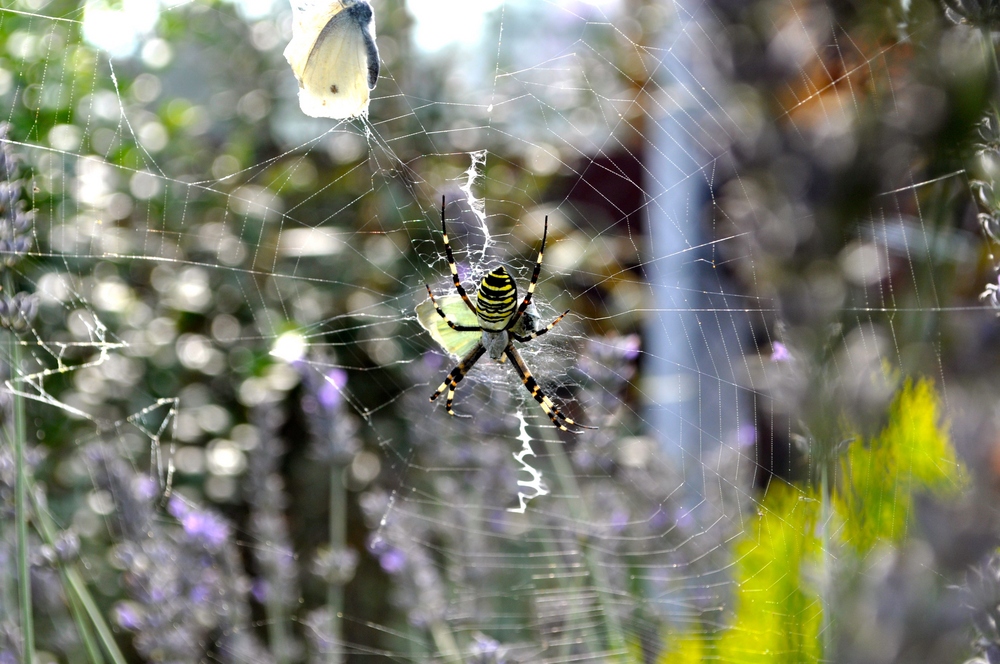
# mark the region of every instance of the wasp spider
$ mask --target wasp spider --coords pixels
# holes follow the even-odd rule
[[[548,332],[568,314],[567,310],[544,328],[536,329],[537,318],[528,311],[540,272],[547,233],[547,216],[545,222],[541,244],[525,297],[517,304],[517,285],[502,265],[492,269],[481,281],[474,305],[461,283],[447,233],[445,215],[445,201],[442,197],[442,229],[444,246],[455,289],[475,318],[476,325],[459,325],[452,321],[435,298],[429,286],[425,284],[431,303],[440,317],[456,332],[480,333],[479,339],[452,370],[430,398],[432,403],[447,391],[446,408],[448,414],[455,415],[452,406],[457,385],[484,354],[499,362],[509,359],[527,389],[556,427],[579,434],[581,429],[596,429],[579,423],[563,414],[542,390],[512,342],[526,343]]]

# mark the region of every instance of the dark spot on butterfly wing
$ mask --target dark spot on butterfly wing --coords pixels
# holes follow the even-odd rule
[[[339,90],[338,86],[335,84],[331,84],[329,89],[332,94],[336,94],[340,91]]]

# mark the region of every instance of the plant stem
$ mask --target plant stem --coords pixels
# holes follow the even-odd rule
[[[275,573],[268,581],[272,586],[267,593],[266,609],[268,621],[268,633],[270,642],[275,660],[278,664],[289,664],[291,653],[290,645],[291,641],[288,631],[289,620],[280,596],[273,585],[279,576]]]
[[[329,519],[329,543],[331,554],[342,551],[346,545],[346,510],[347,496],[343,478],[346,466],[334,460],[331,464],[330,474]],[[330,617],[330,632],[333,643],[327,658],[328,664],[340,664],[344,658],[342,635],[343,584],[334,578],[330,580],[327,595],[327,607]]]
[[[593,581],[601,610],[604,616],[609,648],[609,657],[614,657],[620,661],[625,661],[628,655],[625,639],[619,619],[611,605],[611,598],[606,577],[595,552],[585,538],[578,538],[587,570]],[[560,492],[569,498],[567,502],[571,518],[577,523],[592,523],[585,503],[580,492],[571,463],[565,453],[563,443],[558,438],[553,427],[547,426],[536,427],[541,431],[541,437],[551,458]]]
[[[456,643],[447,625],[442,621],[435,620],[431,623],[430,630],[437,649],[444,659],[446,661],[452,664],[462,664],[462,660]]]
[[[34,664],[35,656],[28,532],[28,482],[25,455],[25,412],[23,398],[16,394],[12,393],[13,426],[7,428],[8,439],[11,443],[15,461],[16,482],[15,487],[15,510],[19,599],[23,645],[23,661],[27,664]],[[11,385],[15,382],[19,374],[21,365],[21,354],[20,341],[13,332],[7,331],[9,372]],[[8,273],[4,281],[8,291],[12,293],[12,279]]]
[[[89,592],[83,579],[75,565],[60,563],[59,568],[67,594],[70,598],[74,619],[78,619],[75,607],[84,611],[96,630],[104,650],[115,664],[126,664],[125,658],[118,647],[113,635],[104,618]],[[54,545],[56,528],[51,518],[34,492],[31,492],[39,533],[47,544]],[[80,619],[77,623],[86,647],[90,631]],[[98,662],[104,661],[91,655],[92,660]]]
[[[98,607],[91,596],[82,577],[74,565],[66,568],[66,577],[76,597],[83,607],[94,626],[105,650],[115,664],[126,664],[126,659],[118,647],[113,635]]]
[[[67,573],[67,566],[60,560],[57,567],[65,593],[67,597],[70,611],[79,635],[91,662],[97,664],[103,664],[104,660],[96,644],[90,627],[86,621],[85,611],[82,603],[73,588]],[[50,546],[55,546],[55,537],[54,528],[40,517],[36,517],[36,524],[44,542]],[[32,488],[31,493],[33,506],[36,514],[41,512],[41,502]]]
[[[105,660],[99,649],[92,631],[86,621],[85,610],[76,595],[72,593],[67,593],[69,609],[76,627],[89,659],[92,664],[104,664]],[[65,569],[60,566],[59,573],[63,587],[67,588],[71,585]]]

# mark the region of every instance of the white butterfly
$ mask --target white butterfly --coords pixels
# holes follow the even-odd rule
[[[291,40],[283,52],[299,83],[299,99],[301,111],[310,116],[344,119],[367,114],[370,90],[374,88],[379,74],[378,50],[375,44],[375,26],[373,12],[368,0],[292,0],[293,19]]]

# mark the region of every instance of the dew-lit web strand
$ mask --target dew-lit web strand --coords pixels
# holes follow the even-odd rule
[[[231,192],[223,192],[205,183],[191,183],[163,176],[158,176],[167,182],[177,184],[185,187],[190,194],[191,188],[195,188],[200,189],[206,192],[215,193],[229,200],[241,200],[248,203],[253,202],[246,199],[242,199]],[[105,253],[108,258],[121,258],[151,260],[158,262],[175,262],[214,268],[219,266],[208,263],[193,261],[180,261],[159,256],[146,254],[127,254],[129,255]],[[76,154],[42,146],[15,141],[7,141],[7,142],[13,145],[17,145],[27,149],[38,150],[38,149],[47,150],[67,156],[71,156],[77,158],[83,158]],[[226,269],[241,271],[250,274],[256,274],[262,276],[273,276],[277,278],[284,276],[281,272],[241,268],[226,265]],[[146,171],[142,171],[138,169],[133,169],[104,162],[107,166],[120,170],[130,171],[134,173],[149,173]],[[272,163],[288,155],[293,154],[295,149],[287,151],[282,155],[271,159],[266,163]],[[181,237],[185,236],[185,231],[170,231],[169,233]],[[305,228],[316,228],[302,222],[296,222]],[[244,169],[244,173],[252,168],[264,168],[267,164]],[[329,282],[330,280],[311,278],[308,279],[320,282]],[[290,278],[297,279],[302,279],[303,277],[295,275],[286,275]],[[78,257],[87,257],[92,255],[84,253],[75,255]],[[358,250],[352,245],[346,242],[345,245],[355,251]],[[284,213],[279,213],[283,218],[294,219]],[[68,254],[63,253],[60,255],[64,260]],[[167,231],[158,231],[159,233],[168,234]],[[186,216],[186,212],[182,212],[182,216]],[[159,177],[153,174],[149,174],[155,177]],[[388,273],[383,273],[389,276]]]
[[[587,183],[590,189],[606,200],[613,207],[615,207],[611,202],[605,195],[605,194],[592,185],[583,178],[583,172],[581,172],[576,174],[580,176],[580,180],[578,180],[578,185],[580,181]],[[615,140],[622,149],[634,159],[635,157],[628,148],[620,143],[617,138],[616,134],[612,130],[606,140]],[[640,162],[643,169],[646,174],[647,175],[655,180],[656,180],[656,176],[652,173],[646,168],[645,164]],[[560,164],[570,169],[571,171],[576,172],[574,168],[570,165],[559,159]],[[689,132],[688,133],[689,138],[697,143],[699,139],[695,136]],[[643,207],[653,202],[654,199],[649,199],[648,196],[646,202],[644,202]],[[674,187],[663,187],[663,193],[667,193],[667,192]],[[602,147],[598,149],[598,154],[604,154],[604,148]],[[618,119],[619,124],[624,121],[624,114],[622,114],[621,118]],[[631,101],[629,105],[634,105],[637,101],[637,97]],[[703,110],[707,116],[711,117],[711,115],[703,106]],[[569,196],[572,192],[572,188],[564,200],[565,203]],[[687,156],[691,157],[692,155],[685,149],[684,151]],[[638,187],[639,185],[626,178],[626,180]],[[650,74],[649,82],[653,81],[652,80],[652,76],[656,70]],[[637,129],[629,123],[627,123],[633,130]],[[657,69],[662,65],[662,62],[658,62]],[[693,118],[689,115],[688,116],[689,120],[693,122]],[[515,139],[517,138],[508,134],[509,138]],[[678,186],[682,183],[679,182],[672,186]],[[690,177],[694,174],[690,174],[683,179]],[[641,94],[644,92],[640,89],[639,94]],[[620,173],[615,173],[618,175],[623,175]],[[553,111],[558,113],[554,108]],[[704,149],[704,145],[700,147]],[[530,143],[528,144],[535,145]],[[646,94],[648,95],[648,91]],[[536,99],[540,103],[540,101]],[[636,160],[637,162],[640,160]]]
[[[409,505],[412,506],[421,504],[411,493],[404,497],[406,502],[403,502],[403,498],[397,505],[397,507]],[[298,280],[299,279],[307,279],[298,275],[290,274],[268,274],[266,270],[256,270],[256,272],[263,275],[281,277],[285,277]],[[441,504],[441,499],[435,496],[431,496],[427,503],[430,505],[434,505]],[[446,546],[438,546],[434,549],[446,555],[450,549]],[[513,567],[519,564],[519,560],[516,558],[512,558],[507,562],[508,566]],[[434,468],[432,472],[446,472],[450,469],[444,468]],[[716,528],[719,522],[715,522],[709,525],[705,530]],[[386,629],[384,626],[378,625],[373,625],[373,628],[381,630]],[[283,306],[287,303],[287,298],[283,297],[281,301]],[[282,220],[286,219],[291,220],[290,215],[283,215]],[[696,584],[699,578],[695,576],[688,579],[695,581]],[[466,508],[471,509],[475,506],[472,505],[465,505]],[[415,469],[420,466],[412,465],[409,467]],[[343,314],[345,318],[350,316],[353,314]],[[399,201],[396,200],[397,208],[399,208]],[[224,266],[215,265],[216,268]],[[719,311],[710,309],[707,311]],[[373,325],[377,325],[379,323],[373,323]],[[80,254],[84,256],[89,254]],[[318,281],[322,283],[322,280],[316,280]]]
[[[662,108],[654,95],[652,95],[646,90],[646,86],[653,85],[660,89],[660,87],[655,81],[654,77],[656,73],[663,65],[663,59],[659,57],[656,61],[656,66],[652,71],[647,72],[647,76],[643,86],[638,90],[636,95],[629,101],[628,106],[630,108],[638,103],[640,96],[644,95],[655,103],[666,114],[666,110]],[[631,157],[640,163],[646,175],[656,180],[655,174],[652,173],[646,168],[645,163],[638,160],[634,154],[624,145],[620,141],[613,127],[608,126],[610,130],[604,144],[597,149],[597,154],[606,154],[605,149],[608,141],[615,141],[620,149],[622,149]],[[726,128],[722,126],[700,100],[702,95],[694,94],[695,93],[682,87],[682,91],[686,93],[686,97],[697,100],[702,112],[701,117],[707,118],[710,121],[715,121],[721,131],[726,131]],[[700,144],[700,138],[687,130],[688,124],[696,124],[689,111],[682,110],[689,123],[682,123],[682,128],[686,133],[688,138],[704,151],[706,147]],[[721,110],[727,119],[729,119],[733,125],[738,126],[736,123],[732,123],[732,119],[721,105],[713,98],[709,92],[702,88],[702,90],[715,104],[715,108]],[[615,126],[624,123],[637,132],[637,128],[625,120],[627,112],[621,114]],[[608,65],[618,69],[604,57],[601,54],[584,43],[584,46],[590,50],[596,57],[604,59]],[[693,79],[695,78],[693,74],[682,61],[675,58],[676,63],[683,68],[685,72]],[[649,47],[642,47],[636,44],[629,39],[628,41],[638,50],[646,51],[659,50]],[[613,207],[615,207],[607,197],[600,191],[590,185],[592,191],[600,195]],[[567,202],[575,187],[569,190],[563,202]],[[583,173],[579,173],[580,177],[578,185],[581,181],[590,184],[583,177]],[[677,37],[679,40],[684,31],[679,29]],[[679,108],[684,109],[688,107],[684,104],[678,104]],[[626,180],[640,188],[639,185],[626,178]],[[684,149],[686,156],[691,157],[693,156]],[[615,29],[618,33],[628,40],[619,30]],[[667,48],[664,52],[670,52],[672,48]],[[623,76],[625,73],[618,70]],[[623,175],[620,171],[617,175]],[[675,4],[675,9],[679,8]],[[664,188],[666,192],[669,188]],[[586,81],[586,73],[584,75]]]
[[[931,252],[933,244],[928,236],[926,223],[924,219],[920,199],[917,193],[917,189],[923,186],[950,179],[955,176],[965,174],[965,169],[960,169],[951,173],[879,194],[883,196],[910,191],[915,205],[926,252]],[[888,230],[888,224],[883,211],[874,213],[870,224],[875,225],[875,216],[882,216],[880,226],[882,233],[884,260],[886,265],[890,265],[890,244],[887,236]],[[918,283],[915,264],[911,255],[911,247],[904,233],[903,243],[910,272],[910,276],[914,284]],[[850,90],[851,97],[855,104],[855,111],[859,114],[857,97],[850,76],[856,69],[845,74],[841,79],[846,79]],[[871,69],[873,62],[877,59],[884,59],[884,54],[897,44],[891,44],[871,58],[866,58],[863,65]],[[934,310],[940,309],[940,300],[937,290],[937,285],[934,280],[930,280],[931,296],[935,304]],[[893,283],[891,279],[884,287],[889,290],[889,301],[893,309],[896,309],[895,300],[895,291]],[[888,329],[893,338],[893,343],[897,354],[901,351],[895,327],[890,325]],[[922,310],[919,289],[914,289],[914,296],[917,301],[917,308]],[[895,87],[890,79],[888,88],[895,105]],[[857,53],[863,54],[863,49],[855,44],[851,35],[847,34]],[[880,301],[885,302],[885,294],[881,292],[883,288],[881,280],[877,285],[881,294]],[[825,62],[818,54],[814,54],[816,58],[825,66]],[[899,210],[899,219],[905,219],[903,213]],[[912,172],[908,174],[912,182]],[[832,35],[836,39],[836,30]],[[840,53],[838,44],[838,55]]]
[[[248,172],[252,169],[257,169],[257,173],[262,173],[264,168],[272,163],[276,163],[289,155],[296,153],[302,146],[288,150],[284,153],[274,157],[260,164],[243,169],[239,172],[218,180],[220,182],[231,177]],[[119,105],[120,119],[124,119],[130,133],[136,144],[140,144],[137,137],[128,120],[124,107],[121,103],[121,97],[116,77],[115,79],[113,69],[112,70],[112,77],[116,94],[119,100]],[[392,155],[398,167],[402,167],[405,171],[407,169],[406,165],[401,162],[391,151],[384,142],[382,148]],[[319,141],[325,136],[335,131],[336,126],[322,135],[312,141]],[[317,195],[327,188],[333,186],[334,183],[330,183],[320,190],[314,193],[310,198]],[[168,181],[175,182],[179,184],[201,184],[199,183],[185,183],[168,177]],[[143,147],[144,154],[148,157],[149,161],[155,164],[155,161]],[[256,264],[258,256],[256,252],[251,259],[251,264]],[[301,226],[309,228],[315,228],[315,225],[311,226],[303,222],[298,222]],[[284,218],[293,219],[287,213],[279,213],[284,220]],[[243,219],[244,227],[249,221],[249,216]],[[361,166],[364,162],[363,161],[351,169],[352,171]],[[272,274],[276,275],[280,274],[273,270],[276,265],[272,265],[272,270]],[[338,214],[335,212],[326,218],[327,220]],[[376,132],[366,132],[366,135],[371,136],[373,133],[377,136]],[[272,194],[276,197],[280,195],[280,192],[276,191]],[[206,190],[217,191],[211,187],[205,187]],[[337,126],[341,126],[347,122],[345,121],[337,124]],[[231,199],[233,195],[231,191],[228,195]],[[274,260],[277,261],[277,254],[275,254]],[[278,211],[272,208],[267,208],[276,212]],[[280,230],[277,238],[280,239]],[[284,298],[281,303],[284,307]],[[109,66],[111,65],[110,59],[108,60]],[[371,127],[366,121],[366,126]],[[260,224],[264,224],[263,220],[261,220]],[[288,312],[284,311],[287,317]],[[340,177],[346,177],[346,174]],[[291,209],[294,209],[299,206],[296,206]],[[249,203],[253,201],[245,201]],[[257,249],[259,252],[259,245]],[[139,172],[137,169],[135,172]],[[96,67],[95,74],[96,76]],[[89,124],[89,115],[88,122]]]
[[[37,396],[30,393],[24,393],[14,390],[15,393],[21,394],[27,398],[31,398],[36,400],[40,400],[51,405],[64,409],[68,408],[78,415],[86,419],[90,418],[86,414],[53,399],[49,396],[42,392]],[[42,377],[49,375],[84,368],[88,366],[96,366],[105,360],[102,359],[97,362],[74,366],[75,367],[62,367],[61,365],[59,370],[45,370],[38,375]],[[121,119],[124,118],[126,126],[128,126],[133,139],[136,138],[134,132],[129,124],[123,107],[119,100],[120,119],[119,130],[121,126]],[[41,146],[13,141],[8,141],[10,143],[35,150],[40,149],[48,149]],[[159,260],[164,259],[144,254],[142,255],[133,255],[132,258],[151,258]],[[73,156],[80,159],[80,156],[74,153],[70,153],[60,150],[52,150],[58,152],[66,156]],[[172,474],[172,462],[167,472],[166,485],[169,486],[169,481]],[[185,185],[190,185],[191,183],[182,182],[178,180],[167,178],[163,178],[173,182]],[[117,85],[117,80],[114,80],[116,95],[120,98],[120,91]],[[154,450],[158,457],[158,445],[154,443]],[[149,161],[156,163],[146,151],[146,156],[149,157]],[[68,255],[64,253],[60,255],[65,263],[66,256]],[[89,257],[91,254],[77,254],[81,257]],[[110,257],[120,258],[124,256],[112,255],[107,255]],[[136,173],[143,172],[136,169],[129,169]],[[163,467],[159,461],[155,465],[158,467]],[[93,115],[88,113],[88,127],[90,118]],[[215,267],[214,265],[202,264],[207,267]],[[275,161],[281,158],[281,156],[271,159]],[[72,273],[67,266],[67,273]],[[183,232],[177,232],[176,235],[181,235]],[[220,192],[214,192],[223,195],[227,195]],[[106,353],[106,347],[101,353]],[[260,273],[265,274],[260,271],[253,271]],[[97,69],[95,66],[95,77]],[[205,188],[211,190],[210,186]],[[42,389],[39,385],[37,389]],[[269,274],[278,274],[273,272]],[[162,476],[160,481],[163,482]],[[65,183],[65,178],[62,179]],[[233,195],[229,194],[230,198]],[[197,264],[193,262],[191,264]]]
[[[793,107],[785,111],[785,116],[795,109],[813,99],[818,97],[825,91],[833,87],[846,78],[850,86],[850,76],[859,69],[866,66],[870,67],[872,62],[877,58],[882,57],[893,45],[885,48],[873,57],[866,60],[863,64],[848,71],[842,77],[833,80],[828,84],[802,99]],[[959,173],[953,173],[922,183],[916,183],[910,186],[900,188],[889,192],[885,192],[881,195],[893,194],[908,190],[914,190],[921,185],[931,183],[941,179],[946,179]],[[895,306],[883,307],[848,307],[845,311],[858,311],[881,312],[903,310]],[[890,332],[893,336],[895,348],[899,353],[899,343],[895,339],[895,328],[890,325]],[[920,311],[927,311],[925,307],[920,306],[913,308],[907,308],[904,310]],[[886,224],[884,219],[880,225],[883,232],[883,241],[885,238]],[[926,224],[920,215],[920,226],[926,234]],[[895,297],[892,290],[892,282],[887,285],[890,290],[889,296],[891,300]],[[851,87],[851,95],[853,100],[857,106],[857,96]],[[889,241],[884,241],[882,248],[888,251]],[[825,65],[825,61],[816,53],[816,59]],[[977,307],[958,307],[955,309],[977,309]],[[943,308],[939,306],[931,308],[938,311]],[[884,256],[883,260],[887,260],[888,256]],[[890,91],[894,90],[890,84]],[[912,261],[911,262],[911,270],[913,270]],[[907,244],[907,251],[910,249]]]

